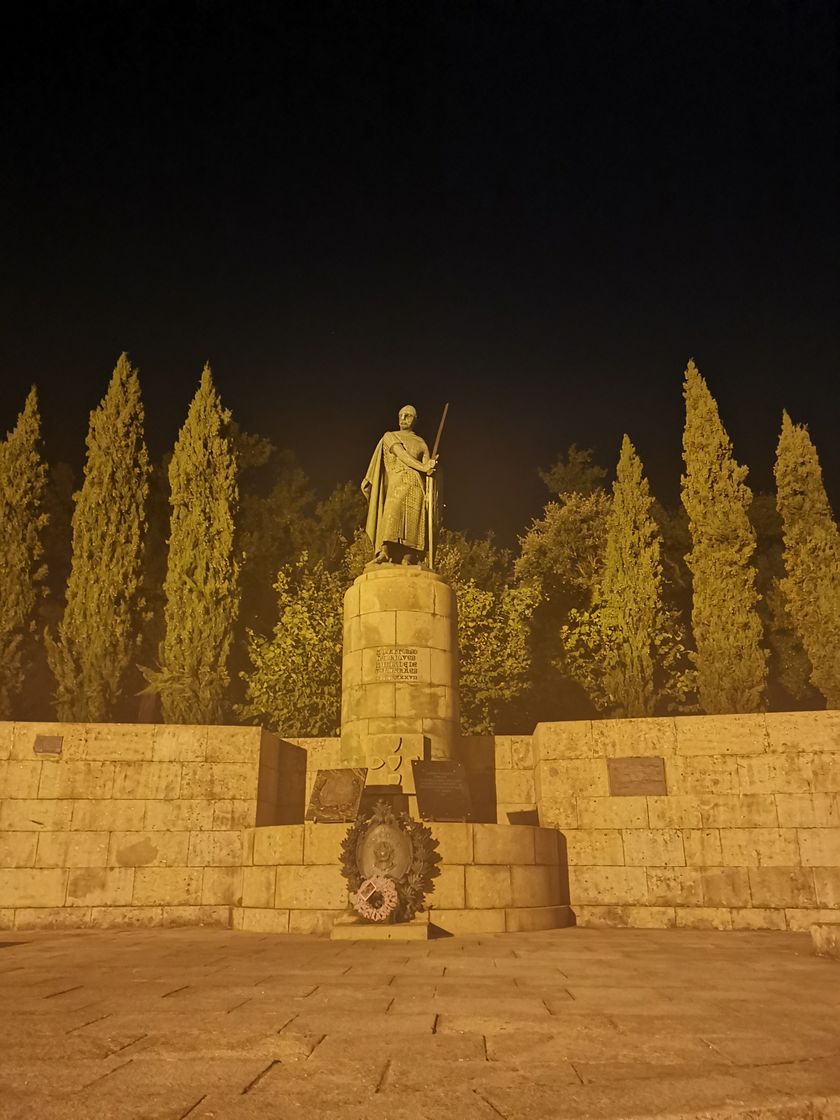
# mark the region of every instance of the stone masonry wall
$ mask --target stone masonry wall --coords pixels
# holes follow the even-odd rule
[[[221,727],[0,723],[0,928],[180,924],[230,924],[230,908],[241,903],[243,828],[286,821],[303,795],[303,772],[298,749],[255,727]],[[60,756],[35,754],[35,735],[63,736]]]
[[[534,735],[536,793],[542,825],[555,825],[566,839],[571,904],[580,925],[802,930],[815,922],[840,920],[840,711],[571,722],[538,725]],[[662,758],[668,792],[663,796],[611,795],[607,760],[632,757]]]

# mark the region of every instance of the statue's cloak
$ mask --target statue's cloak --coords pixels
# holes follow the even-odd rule
[[[372,456],[367,472],[361,485],[362,492],[368,500],[368,510],[365,529],[374,547],[375,552],[379,552],[382,546],[382,529],[387,479],[384,463],[384,436],[377,444]]]

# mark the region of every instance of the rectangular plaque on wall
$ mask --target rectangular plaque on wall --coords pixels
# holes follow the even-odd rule
[[[471,799],[463,764],[452,760],[436,760],[428,761],[413,759],[412,764],[419,816],[424,820],[441,821],[467,821],[471,815]]]
[[[393,646],[376,648],[375,655],[374,676],[377,681],[398,682],[415,682],[419,680],[418,661],[418,651],[416,647]]]
[[[367,774],[367,768],[345,768],[343,769],[321,769],[317,771],[305,817],[306,820],[327,823],[337,823],[356,820]]]
[[[662,796],[667,794],[667,790],[664,759],[660,757],[642,756],[644,757],[607,758],[610,795],[615,796]]]
[[[62,753],[63,740],[63,736],[36,735],[33,747],[34,754],[50,755],[57,756]]]

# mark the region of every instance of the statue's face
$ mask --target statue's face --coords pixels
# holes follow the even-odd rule
[[[416,417],[416,413],[411,408],[403,408],[399,414],[399,425],[401,430],[409,430],[413,427]]]

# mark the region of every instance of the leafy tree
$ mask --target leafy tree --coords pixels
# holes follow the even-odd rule
[[[213,383],[209,365],[205,365],[199,386],[178,437],[169,466],[171,516],[168,561],[165,581],[164,636],[159,648],[159,669],[143,669],[151,691],[160,693],[164,718],[169,723],[218,723],[225,715],[225,695],[229,682],[227,663],[239,604],[239,565],[234,553],[234,521],[238,502],[237,471],[230,429],[230,412],[224,409]]]
[[[626,434],[622,443],[611,507],[607,516],[604,566],[593,594],[593,606],[587,611],[572,610],[569,623],[562,629],[566,662],[573,676],[579,679],[597,707],[618,716],[641,717],[683,702],[691,682],[686,673],[682,628],[675,611],[665,604],[662,559],[662,536],[653,515],[653,502],[640,460]]]
[[[34,614],[38,598],[42,595],[46,569],[39,561],[43,553],[42,534],[48,516],[42,511],[47,471],[40,454],[40,418],[34,386],[30,391],[14,428],[0,445],[0,548],[3,554],[0,569],[0,719],[11,720],[14,705],[23,690],[29,661],[28,642],[35,629]]]
[[[127,673],[136,656],[142,625],[141,568],[149,467],[143,432],[143,410],[137,373],[124,353],[119,358],[103,400],[90,416],[83,484],[76,496],[72,523],[72,563],[66,591],[66,606],[55,638],[46,633],[46,655],[56,682],[56,709],[60,720],[98,722],[113,718],[122,699]]]
[[[569,448],[564,460],[562,454],[548,470],[538,470],[538,474],[552,494],[561,496],[576,493],[586,496],[604,488],[604,483],[608,472],[596,464],[591,463],[594,453],[593,449],[582,449],[573,444]]]
[[[775,465],[778,510],[783,526],[785,577],[779,582],[791,619],[812,666],[811,682],[823,695],[829,708],[840,708],[840,536],[825,490],[816,450],[804,425],[795,425],[784,411]]]
[[[279,616],[271,639],[248,630],[249,652],[253,669],[243,675],[246,685],[246,701],[239,711],[246,718],[264,723],[288,737],[334,735],[340,723],[343,602],[346,580],[341,572],[330,571],[321,559],[311,565],[305,552],[297,562],[280,568],[274,586],[278,598]]]
[[[717,406],[694,362],[690,360],[685,375],[686,420],[683,437],[683,452],[686,471],[682,479],[682,499],[689,518],[692,548],[685,560],[692,575],[692,623],[700,707],[707,713],[754,712],[764,707],[767,676],[767,652],[761,647],[762,629],[757,607],[760,597],[756,587],[756,572],[752,562],[757,540],[748,516],[752,495],[744,480],[748,471],[733,460],[731,443],[719,417]]]

